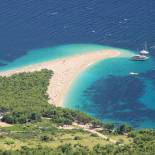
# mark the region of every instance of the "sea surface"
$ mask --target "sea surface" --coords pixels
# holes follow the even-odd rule
[[[82,110],[104,121],[111,121],[116,123],[123,122],[129,123],[135,127],[140,128],[155,128],[155,18],[155,1],[153,0],[93,0],[55,0],[36,0],[10,0],[5,0],[0,3],[0,71],[7,70],[45,61],[75,54],[103,49],[107,49],[120,48],[123,56],[116,58],[112,58],[108,60],[101,61],[90,67],[75,80],[65,100],[65,107]],[[134,62],[129,60],[129,55],[143,49],[146,40],[150,54],[150,60],[143,62]],[[128,72],[138,72],[139,76],[130,76]]]

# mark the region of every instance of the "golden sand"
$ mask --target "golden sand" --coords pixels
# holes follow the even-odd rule
[[[95,63],[100,60],[109,58],[116,57],[120,55],[120,52],[116,50],[102,50],[100,51],[93,52],[89,52],[82,54],[75,55],[73,56],[69,56],[67,57],[41,63],[31,65],[12,70],[9,70],[4,72],[0,72],[0,75],[3,76],[10,76],[14,74],[25,72],[29,72],[38,71],[42,69],[46,69],[53,70],[54,72],[54,74],[50,81],[47,92],[49,96],[49,102],[50,104],[54,104],[56,106],[63,106],[63,103],[64,97],[69,90],[71,84],[77,76],[89,66]]]

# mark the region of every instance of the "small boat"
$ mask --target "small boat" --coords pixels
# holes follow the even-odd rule
[[[149,59],[149,57],[144,55],[136,55],[132,57],[131,56],[131,60],[136,61],[145,61],[145,60]]]
[[[134,72],[130,72],[129,75],[139,75],[139,73]]]

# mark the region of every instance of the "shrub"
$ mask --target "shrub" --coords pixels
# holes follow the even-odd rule
[[[78,136],[76,136],[75,135],[74,140],[80,140],[82,139]]]
[[[44,135],[45,136],[41,136],[41,140],[45,142],[48,142],[50,138],[48,136]]]

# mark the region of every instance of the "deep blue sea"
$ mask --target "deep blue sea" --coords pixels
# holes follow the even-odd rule
[[[155,0],[78,0],[22,0],[6,0],[0,2],[0,70],[5,70],[61,57],[74,54],[81,52],[93,51],[104,48],[122,48],[132,52],[136,52],[144,47],[144,42],[147,41],[151,59],[145,62],[131,62],[128,58],[122,57],[98,62],[89,68],[77,78],[72,86],[70,91],[66,97],[65,106],[75,109],[79,109],[88,113],[102,120],[117,122],[126,122],[138,128],[148,127],[155,128]],[[131,71],[140,73],[139,76],[128,76]]]

